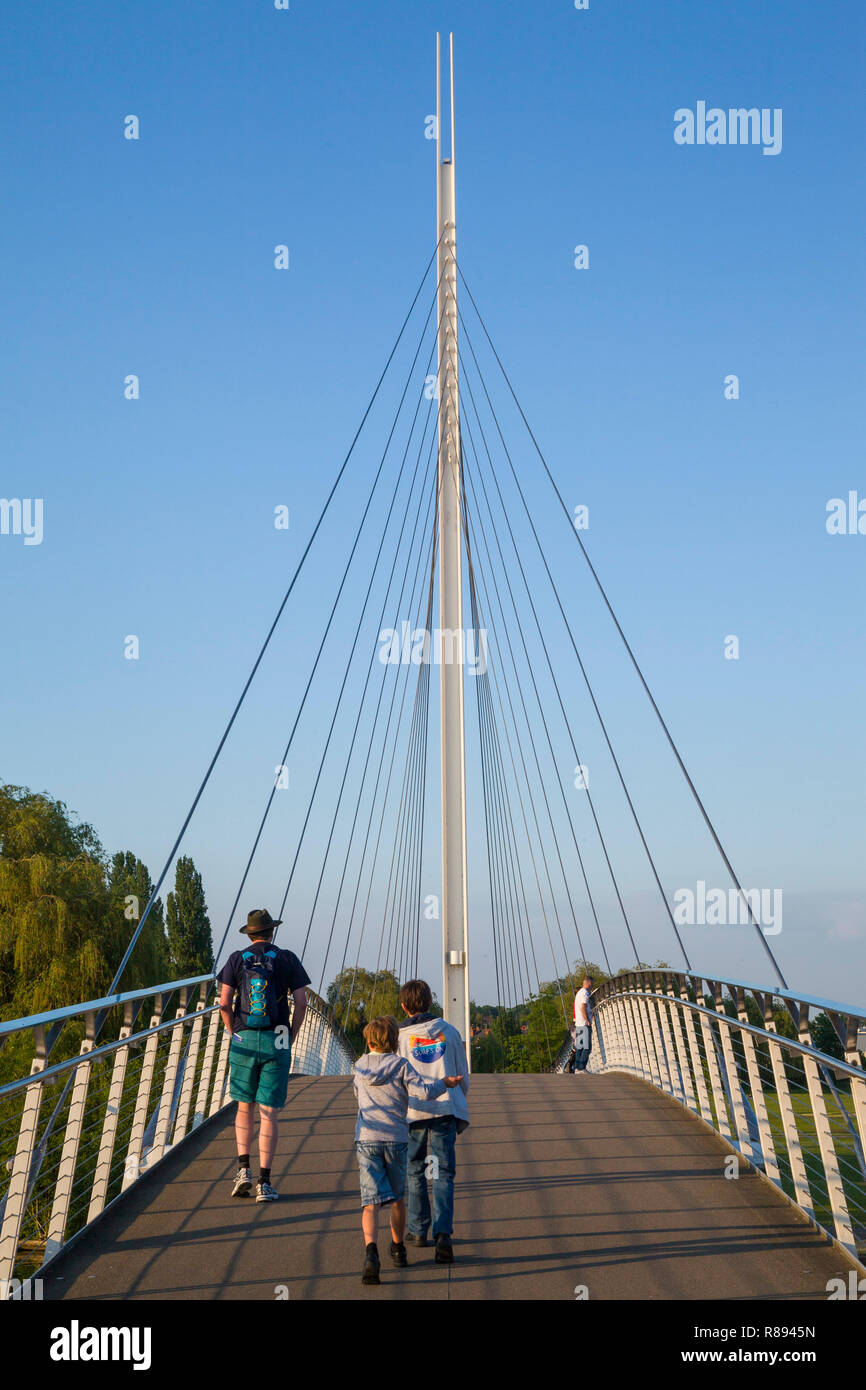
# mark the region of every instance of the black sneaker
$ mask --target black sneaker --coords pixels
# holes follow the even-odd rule
[[[390,1244],[390,1252],[391,1258],[396,1267],[406,1268],[408,1263],[406,1248],[403,1242],[396,1243],[392,1240]]]
[[[450,1234],[440,1233],[435,1238],[435,1254],[434,1258],[437,1263],[449,1264],[453,1262],[453,1252]]]
[[[239,1167],[237,1173],[231,1195],[234,1197],[248,1197],[252,1187],[252,1183],[251,1172],[249,1168]]]
[[[405,1235],[405,1242],[412,1243],[420,1247],[425,1247],[429,1244],[426,1234],[418,1234],[408,1230]]]
[[[380,1281],[379,1275],[380,1267],[379,1256],[377,1246],[371,1243],[366,1247],[364,1267],[362,1273],[362,1282],[366,1285],[378,1285]]]

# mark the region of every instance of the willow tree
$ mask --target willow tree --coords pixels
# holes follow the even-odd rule
[[[101,996],[110,983],[112,947],[105,857],[99,839],[89,823],[75,823],[63,802],[19,786],[5,785],[0,786],[0,1006],[6,1019],[30,1014]]]

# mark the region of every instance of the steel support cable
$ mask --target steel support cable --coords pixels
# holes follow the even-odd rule
[[[492,889],[496,891],[491,903],[495,929],[497,900],[500,929],[499,937],[507,998],[509,965],[511,974],[511,995],[515,1005],[526,993],[520,963],[519,948],[515,951],[517,932],[513,918],[513,900],[510,894],[501,830],[498,823],[494,783],[490,779],[493,774],[489,758],[484,759],[484,723],[482,706],[479,713],[482,756],[482,777],[488,777],[485,786],[489,791],[486,828],[490,858],[489,865],[493,870]],[[459,496],[464,500],[462,441],[462,434],[458,434],[458,447],[455,469],[459,476]],[[461,524],[465,535],[466,531],[462,501],[460,511]],[[490,835],[491,823],[497,833]],[[455,399],[453,412],[458,415]]]
[[[519,955],[515,966],[514,935],[508,912],[508,896],[503,871],[501,848],[501,830],[497,820],[497,804],[494,792],[489,730],[481,697],[480,683],[476,682],[476,702],[478,707],[479,735],[489,874],[491,883],[491,903],[494,943],[497,935],[497,922],[506,1003],[511,998],[511,1007],[516,1007],[524,991],[519,976]],[[473,575],[470,567],[470,594],[473,622],[476,626],[476,607],[473,600],[474,588]],[[461,516],[465,537],[465,516]],[[470,553],[467,546],[467,561]]]
[[[514,882],[519,877],[524,915],[540,998],[541,994],[541,983],[524,880],[517,845],[517,837],[497,727],[489,677],[486,670],[481,678],[481,696],[486,701],[488,726],[494,733],[494,745],[499,765],[498,776],[500,786],[504,791],[510,830],[509,857]],[[464,531],[466,542],[473,620],[477,632],[481,627],[481,611],[476,579],[472,548],[469,536],[467,498],[463,489]],[[541,899],[538,873],[524,812],[523,818],[528,848],[541,902],[542,911],[555,970],[556,964],[544,905]],[[506,724],[502,723],[510,753],[515,789],[519,791],[519,784]],[[567,1017],[557,969],[556,982],[565,1017]],[[544,1026],[549,1048],[546,1019],[542,1012]],[[529,967],[527,959],[526,965],[528,977]],[[515,860],[517,864],[516,875],[514,868]],[[526,953],[524,936],[524,958]]]
[[[349,996],[344,1012],[344,1020],[348,1017],[354,993],[361,948],[363,943],[381,841],[388,798],[396,757],[398,737],[407,690],[410,667],[407,663],[391,756],[382,801],[382,806],[368,883],[364,911],[358,941],[358,945]],[[384,740],[382,751],[361,860],[363,865],[375,810],[376,798],[387,744]],[[437,530],[438,483],[434,487],[434,498],[432,508],[432,531],[427,568],[432,567],[435,560],[435,546]],[[347,933],[346,950],[350,938],[361,882],[360,870]],[[420,617],[423,590],[419,594],[415,625]],[[418,569],[420,573],[423,557],[423,551],[419,556]],[[397,682],[392,697],[392,708],[396,694]],[[345,953],[342,971],[345,967]]]
[[[513,1007],[517,1000],[513,955],[513,950],[509,951],[509,945],[501,875],[497,850],[497,841],[492,822],[494,814],[494,803],[490,784],[489,755],[486,745],[486,732],[479,691],[476,695],[479,725],[479,740],[481,755],[483,799],[485,818],[485,832],[488,856],[488,867],[491,891],[491,910],[494,947],[498,936],[502,967],[502,984],[506,1007]],[[509,983],[509,963],[511,967],[511,980]],[[502,998],[497,999],[501,1007]]]
[[[565,972],[573,986],[573,981],[568,952],[566,948],[549,866],[526,762],[523,752],[516,715],[507,682],[505,668],[503,664],[503,681],[506,686],[506,694],[521,761],[524,780],[537,835],[549,891],[565,960]],[[559,980],[559,969],[551,936],[544,898],[522,796],[519,797],[527,843],[535,876],[540,906],[550,946],[552,964]],[[495,689],[516,787],[520,790],[520,784],[504,708],[494,665],[493,669],[493,689]],[[479,572],[479,576],[489,605],[489,598],[483,572]],[[479,596],[478,602],[480,615],[484,619]],[[555,830],[551,817],[551,827],[555,836]]]
[[[488,772],[494,834],[494,859],[497,865],[502,896],[503,918],[515,985],[515,1005],[525,1003],[530,979],[524,944],[524,963],[520,960],[520,943],[522,925],[517,918],[510,874],[507,847],[507,835],[497,781],[494,742],[494,734],[490,727],[482,694],[482,724],[486,732]],[[527,968],[524,979],[524,964]]]
[[[541,979],[531,922],[524,878],[517,845],[517,838],[511,801],[511,794],[508,786],[489,682],[485,675],[482,699],[486,703],[488,724],[492,731],[498,766],[497,779],[501,788],[500,795],[505,802],[508,856],[516,894],[518,881],[523,905],[523,915],[521,920],[520,899],[517,900],[517,918],[520,925],[527,979],[530,975],[529,963],[526,957],[526,939],[528,938],[539,998],[541,997]],[[556,983],[563,1009],[563,1016],[568,1018],[557,971]],[[530,843],[528,844],[530,856],[537,879],[537,871]],[[545,925],[551,950],[552,944],[545,914]],[[543,1018],[544,1028],[547,1036],[547,1018]],[[516,769],[512,764],[516,787]]]
[[[563,861],[558,839],[546,790],[530,721],[523,693],[516,659],[511,641],[508,622],[505,618],[505,614],[492,561],[492,555],[484,536],[485,545],[491,564],[491,572],[495,590],[503,621],[503,626],[513,669],[515,673],[520,699],[534,757],[539,780],[544,798],[559,863],[563,878],[563,883],[574,923],[579,947],[584,960],[586,960],[579,926]],[[520,753],[523,769],[534,817],[541,850],[544,861],[551,898],[566,962],[566,972],[571,978],[571,971],[568,963],[569,957],[565,946],[559,914],[556,902],[556,896],[553,889],[547,858],[544,848],[543,837],[541,833],[534,801],[531,790],[531,785],[522,748],[522,743],[513,704],[506,680],[506,691],[515,731],[515,736]],[[474,453],[478,463],[477,449],[475,451],[471,428],[468,417],[466,418],[470,452]],[[466,515],[463,519],[464,534],[466,539],[467,553],[471,553],[472,545],[466,525]],[[556,968],[555,955],[551,945],[551,951],[555,969]],[[487,588],[482,571],[481,578],[487,594]],[[542,911],[547,922],[546,913],[544,913],[543,898],[541,896]],[[503,679],[507,675],[503,666]],[[538,698],[537,689],[535,698]],[[500,547],[500,559],[502,557]],[[505,726],[507,732],[507,722]]]
[[[336,706],[329,730],[325,746],[319,766],[309,804],[302,828],[286,887],[280,907],[280,916],[282,917],[291,887],[317,792],[333,734],[346,686],[352,661],[363,624],[363,620],[379,561],[383,552],[385,536],[387,532],[387,525],[390,521],[391,509],[389,509],[388,521],[382,537],[374,566],[373,573],[365,595],[364,603],[355,633],[344,676],[341,684]],[[407,381],[401,406],[415,365],[414,360],[411,372]],[[401,475],[405,466],[405,462],[408,451],[408,446],[401,465]],[[392,508],[395,499],[392,497]],[[305,937],[304,950],[307,943]],[[413,431],[415,422],[413,418]]]
[[[510,797],[504,778],[504,771],[497,727],[489,703],[489,691],[482,687],[481,696],[488,732],[488,745],[492,752],[491,767],[493,792],[500,829],[501,853],[515,942],[519,941],[523,949],[523,963],[526,975],[526,985],[531,986],[531,975],[527,953],[525,932],[529,920],[521,916],[520,901],[517,892],[518,879],[525,902],[525,888],[518,854],[515,868],[516,846],[513,833],[513,818],[511,814]],[[540,979],[536,963],[536,980],[540,988]],[[531,943],[533,958],[535,962],[534,944]],[[524,989],[522,973],[520,987]]]
[[[407,755],[406,771],[395,836],[395,852],[386,897],[386,917],[388,921],[388,936],[383,965],[385,971],[392,967],[397,974],[397,960],[402,937],[403,918],[407,876],[415,821],[418,774],[420,763],[421,730],[425,666],[422,662],[419,667]],[[395,921],[398,929],[395,938]],[[392,958],[392,943],[395,949]]]
[[[424,833],[426,822],[426,798],[421,814],[416,886],[416,913],[414,943],[414,953],[411,973],[413,978],[417,978],[420,947],[420,935],[424,841]],[[425,722],[423,754],[422,780],[425,790],[427,785],[427,758],[429,737],[429,713],[430,679],[428,667],[427,696],[427,717]]]
[[[370,902],[378,861],[385,816],[396,757],[400,729],[409,681],[410,666],[407,662],[386,780],[383,793],[382,805],[368,882],[364,911],[359,934],[355,963],[349,995],[344,1014],[345,1019],[352,1002]],[[388,745],[388,738],[399,681],[395,681],[377,773],[359,866],[359,870],[347,930],[339,978],[338,1001],[342,990],[346,959],[361,888],[363,866],[366,859],[384,761]],[[419,553],[413,587],[422,571],[426,576],[428,565],[432,565],[435,540],[437,490],[434,479],[431,503],[431,521],[432,535],[428,552],[429,559],[425,563],[423,551]],[[427,586],[425,581],[419,592],[416,613],[416,625],[420,618],[423,596]]]
[[[504,827],[508,866],[516,904],[516,918],[519,929],[528,983],[531,976],[526,944],[528,938],[537,989],[537,998],[541,1001],[541,981],[518,846],[511,803],[511,796],[506,776],[488,678],[485,673],[481,693],[481,702],[486,708],[486,719],[489,731],[488,738],[494,749],[494,780],[498,785],[498,796],[504,807],[500,811]],[[552,1060],[546,1016],[542,1006],[541,1015],[549,1057],[552,1065]],[[519,898],[517,894],[518,882],[520,891]],[[521,897],[523,905],[523,911],[521,916]],[[531,988],[526,998],[530,998]]]
[[[322,983],[326,970],[349,858],[372,750],[374,744],[385,681],[384,670],[371,728],[357,802],[350,832],[349,842],[341,876],[334,912],[331,923],[322,970]],[[418,479],[424,447],[426,423],[401,526],[400,539],[394,553],[391,571],[376,630],[380,633],[393,581],[415,485]],[[331,828],[304,944],[306,948],[338,818],[345,782],[344,778]],[[422,479],[413,529],[398,605],[398,618],[411,556],[411,549],[422,511],[426,489]],[[374,645],[363,690],[359,702],[359,709],[352,736],[352,749],[354,744],[364,707],[365,697],[377,655]],[[432,401],[428,421],[432,410]]]
[[[530,586],[524,571],[523,562],[520,558],[520,554],[509,517],[499,486],[499,482],[493,467],[493,461],[488,447],[487,438],[484,433],[484,426],[481,422],[481,418],[477,408],[475,401],[473,390],[466,374],[466,368],[464,368],[464,378],[466,382],[471,401],[481,436],[481,440],[484,445],[485,453],[487,453],[488,461],[492,476],[495,483],[499,498],[499,502],[502,507],[513,548],[517,559],[518,569],[520,569],[520,576],[523,581],[524,586],[527,597],[530,602],[531,611],[538,629],[538,636],[545,654],[545,658],[553,685],[556,692],[556,698],[566,726],[566,730],[571,743],[571,750],[577,760],[578,766],[582,766],[582,762],[580,754],[577,750],[577,745],[574,740],[574,735],[571,731],[571,725],[563,701],[562,694],[560,694],[559,683],[556,679],[556,675],[545,638],[544,631],[536,609]],[[613,864],[610,860],[610,856],[606,846],[605,836],[602,832],[602,828],[595,811],[595,803],[592,799],[592,795],[588,787],[585,789],[589,805],[595,825],[607,867],[616,897],[620,907],[620,912],[623,919],[635,958],[635,962],[639,962],[639,958],[638,949],[631,932],[631,924],[626,911],[626,903],[623,902],[623,896],[620,891],[620,886],[617,882],[617,878],[613,871]],[[581,863],[581,872],[584,873],[584,880],[587,885],[587,892],[592,908],[592,914],[595,918],[595,923],[601,938],[601,928],[595,908],[595,903],[592,899],[587,876],[584,869],[584,863],[580,851],[577,847],[577,839],[574,834],[574,827],[569,814],[569,821],[571,828],[571,833],[574,839],[574,847],[577,851],[578,858]],[[487,507],[493,530],[495,529],[491,504],[488,497],[487,488],[484,481],[484,475],[481,470],[481,466],[478,466],[478,478],[480,478],[482,491],[484,495],[485,504]],[[495,531],[496,539],[496,545],[499,545],[499,533]],[[496,428],[499,428],[499,422],[493,413],[493,418],[496,422]],[[509,586],[510,593],[510,582],[507,578],[507,569],[506,571],[506,581]],[[466,334],[468,342],[468,335],[465,328],[463,333]],[[517,606],[514,604],[514,612],[517,612]],[[487,386],[485,386],[485,395],[487,395]],[[503,559],[503,567],[505,567],[505,559]],[[500,438],[502,438],[502,431],[500,431]],[[475,366],[477,366],[477,360],[475,360]],[[482,385],[484,385],[484,379],[482,379]],[[468,415],[467,417],[467,429],[468,427]],[[502,445],[505,446],[505,440]]]
[[[407,501],[402,523],[399,540],[394,552],[394,556],[385,595],[380,614],[377,630],[381,628],[381,624],[384,618],[385,611],[393,580],[394,573],[396,568],[400,548],[410,507],[412,491],[415,484],[424,450],[424,440],[430,421],[432,414],[432,398],[431,396],[427,419],[422,434],[415,466],[415,470]],[[313,905],[310,916],[304,941],[304,951],[308,941],[314,915],[329,855],[340,807],[342,803],[342,798],[345,787],[346,778],[348,774],[348,763],[345,771],[338,799],[337,806],[331,827],[326,851]],[[364,686],[359,703],[359,711],[352,737],[349,761],[351,761],[351,752],[354,747],[354,743],[363,709],[363,705],[372,671],[375,661],[375,647],[369,662],[369,664]],[[330,952],[330,946],[333,934],[339,900],[342,892],[342,886],[345,875],[345,863],[344,866],[343,875],[341,878],[340,889],[337,900],[337,904],[332,922],[328,940],[328,944],[322,974],[323,980],[327,964],[327,958]],[[426,391],[426,387],[419,397],[406,445],[403,458],[404,465],[408,454],[417,420],[421,400]],[[381,695],[384,688],[384,674],[376,709],[376,714],[373,721],[373,727],[371,731],[370,742],[371,746],[374,736],[375,728],[378,718],[378,714],[381,702]],[[438,337],[438,329],[441,328],[441,316],[437,327],[437,337],[434,339],[428,359],[425,375],[425,383],[426,381]],[[419,506],[412,538],[413,542],[415,534],[417,530],[417,522],[423,501],[423,486],[419,501]],[[363,787],[366,776],[366,772],[369,761],[370,748],[368,748],[368,752],[364,767],[364,772],[362,776],[361,791],[363,791]],[[350,835],[349,846],[351,848],[355,825],[357,818],[357,806],[353,821],[352,830]],[[417,352],[410,371],[410,379],[415,366],[418,354]],[[403,583],[405,587],[405,578],[408,571],[409,560],[407,556],[407,562]],[[363,613],[366,609],[366,602],[359,625],[360,632],[360,624],[363,620]],[[289,887],[287,887],[286,894],[283,901],[285,902],[288,895]],[[431,455],[432,453],[432,439],[431,441]],[[401,602],[403,589],[401,589]],[[291,885],[291,877],[288,885]],[[407,390],[409,383],[407,379]],[[368,598],[370,591],[368,587]],[[356,632],[356,641],[358,635]],[[294,874],[294,866],[292,872]]]
[[[395,968],[399,979],[403,980],[407,978],[406,968],[411,960],[416,930],[418,899],[418,856],[422,833],[426,800],[426,739],[429,716],[430,664],[426,662],[422,669],[421,709],[420,713],[415,776],[416,780],[415,799],[412,820],[412,831],[406,868],[405,893],[405,905],[402,910],[403,924],[400,940],[399,952],[395,954]]]
[[[547,795],[531,724],[528,716],[517,664],[509,632],[509,626],[505,618],[504,609],[494,568],[492,564],[492,557],[485,538],[485,545],[491,564],[491,573],[505,633],[511,663],[515,673],[521,705],[529,736],[539,780],[543,795],[553,837],[564,885],[582,956],[586,960],[576,913],[563,861],[552,813]],[[566,963],[566,975],[572,979],[568,952],[565,945],[556,897],[551,878],[550,870],[544,845],[544,841],[539,822],[529,775],[523,750],[523,744],[511,695],[507,680],[507,672],[503,664],[503,678],[517,744],[523,770],[524,778],[537,833],[553,909]],[[503,721],[513,765],[514,761],[510,738],[498,683],[494,670],[494,680]],[[483,571],[479,571],[481,582],[483,586],[489,610],[492,615],[492,608]],[[546,928],[548,924],[543,898],[536,868],[536,879],[539,890],[539,897]],[[466,536],[467,552],[471,553],[472,545],[464,519],[464,531]],[[551,954],[555,970],[557,969],[555,954],[548,927],[548,936],[551,948]],[[467,472],[466,477],[474,495],[475,489]],[[535,859],[532,853],[530,840],[530,853],[535,867]],[[471,446],[471,427],[467,427]]]
[[[285,766],[317,671],[373,500],[400,417],[418,357],[422,347],[436,300],[434,298],[424,322],[421,334],[388,436],[342,576],[279,766]],[[241,879],[215,958],[215,963],[221,952],[256,853],[277,792],[277,782],[272,785]],[[394,487],[388,512],[359,624],[359,629],[382,553],[394,505],[405,466],[408,448],[407,444]],[[417,417],[417,408],[410,432],[410,441]],[[345,683],[351,661],[351,656],[346,669]]]
[[[527,913],[522,915],[517,888],[518,882],[525,906],[526,894],[522,871],[515,841],[510,796],[504,777],[498,734],[489,699],[489,690],[484,676],[478,695],[483,721],[486,725],[488,749],[491,755],[491,774],[493,797],[499,823],[499,832],[510,916],[515,940],[519,939],[522,946],[526,978],[526,987],[521,979],[522,1003],[524,1007],[531,995],[531,972],[526,947],[526,938],[528,934],[539,998],[541,990],[541,983],[534,943]],[[546,1019],[542,1012],[542,1021],[547,1036]]]
[[[372,736],[361,780],[361,786],[341,875],[340,883],[331,924],[331,937],[334,930],[351,853],[358,816],[363,798],[363,793],[367,778],[367,772],[374,739]],[[397,688],[395,682],[384,731],[377,775],[371,802],[371,807],[364,844],[361,853],[361,866],[364,862],[384,758],[387,745]],[[421,513],[422,494],[408,550],[397,605],[396,619],[398,622],[402,604]],[[346,959],[360,880],[360,864],[359,877],[348,925],[339,975],[345,968]],[[387,679],[387,666],[384,666],[373,724],[374,734],[379,722],[379,713]],[[419,556],[413,588],[421,569],[421,556]],[[428,458],[428,466],[432,453],[432,440]],[[431,495],[431,511],[434,503]],[[431,494],[436,490],[431,487]]]
[[[391,957],[391,944],[396,912],[397,929],[393,961],[394,973],[399,976],[398,960],[402,952],[402,940],[408,925],[408,914],[410,871],[417,829],[419,805],[418,795],[422,764],[422,749],[428,714],[429,678],[429,663],[423,659],[419,667],[413,718],[414,728],[411,740],[411,772],[409,777],[402,829],[398,826],[397,834],[399,843],[398,866],[399,888],[395,885],[384,967],[386,971]],[[431,564],[424,632],[429,633],[432,604],[432,576],[435,565]],[[388,898],[392,887],[389,882]]]
[[[464,322],[464,332],[480,380],[528,520],[583,678],[628,805],[674,933],[688,969],[692,968],[683,941],[677,929],[668,900],[621,768],[566,614],[512,459],[508,449],[469,334]],[[501,506],[508,522],[507,511],[495,471],[491,468]],[[509,523],[512,545],[517,549],[512,529]],[[639,954],[632,940],[637,960]],[[580,759],[575,747],[575,755],[579,764]]]
[[[411,750],[416,727],[419,704],[419,694],[423,664],[419,669],[407,754],[398,806],[398,818],[388,877],[388,884],[377,952],[373,991],[370,1004],[371,1015],[378,991],[380,967],[387,971],[393,920],[393,904],[391,894],[398,848],[402,843],[401,828],[406,800],[407,781],[409,772]],[[382,951],[389,904],[391,904],[391,914],[389,928],[389,936],[384,965],[382,963]],[[427,610],[429,616],[431,602],[429,592],[432,587],[435,559],[435,554],[431,543],[431,560]],[[383,801],[383,818],[386,805]]]
[[[481,421],[469,381],[464,368],[464,374],[481,436],[524,586],[543,649],[547,665],[574,755],[579,766],[583,766],[562,697],[547,645],[520,555],[506,507],[498,483]],[[640,964],[640,956],[632,933],[631,926],[589,787],[585,785],[587,800],[623,920],[634,955],[636,963]],[[492,519],[492,512],[480,468],[479,473],[486,503]],[[504,447],[504,442],[495,412],[492,413]],[[489,404],[489,394],[481,378]],[[478,364],[473,350],[472,354],[477,368]],[[511,465],[511,459],[506,447],[506,454]],[[464,335],[469,339],[464,326]]]
[[[571,516],[534,435],[502,362],[493,344],[483,318],[459,265],[457,269],[489,344],[567,521],[570,533],[578,542],[580,549],[665,736],[725,866],[747,910],[750,923],[754,928],[783,988],[788,988],[785,978],[771,949],[752,912],[751,906],[705,807],[690,776],[666,723],[651,692],[642,670],[627,639],[600,579],[591,561],[578,531],[573,526]]]
[[[564,863],[550,803],[547,794],[539,757],[525,700],[516,659],[511,641],[503,604],[495,574],[491,565],[491,573],[512,666],[515,673],[518,693],[540,786],[562,876],[566,896],[575,928],[582,959],[587,960]],[[505,670],[503,664],[503,682],[523,773],[537,834],[553,909],[566,963],[566,973],[571,977],[570,959],[563,935],[556,894],[554,888],[535,801],[532,791],[532,784],[523,749],[523,742]],[[486,598],[489,614],[493,612],[483,570],[480,574]],[[497,678],[494,670],[494,681],[504,722],[504,711]],[[467,481],[474,495],[474,486],[470,474],[466,472]],[[551,943],[551,953],[555,964],[555,954]],[[543,911],[543,897],[539,888]]]
[[[393,960],[393,972],[400,978],[399,962],[402,956],[404,939],[408,926],[409,897],[413,866],[419,803],[419,786],[421,774],[423,729],[427,716],[425,693],[429,668],[423,660],[419,667],[410,748],[411,769],[408,777],[402,823],[398,828],[399,851],[397,857],[397,874],[392,897],[388,941],[385,957],[385,969],[389,969],[389,962]],[[394,946],[393,957],[391,953],[392,941]]]
[[[613,974],[598,916],[578,842],[567,800],[557,768],[556,758],[546,717],[534,673],[526,642],[522,624],[513,593],[510,580],[498,540],[498,534],[495,527],[495,522],[488,506],[488,510],[493,528],[498,550],[502,561],[505,580],[514,610],[518,631],[536,698],[546,737],[557,784],[560,790],[568,822],[578,859],[602,950],[609,974]],[[583,950],[575,916],[575,926],[577,931],[579,944]],[[467,430],[471,441],[471,428],[469,424],[467,415]],[[563,877],[566,878],[564,866],[560,860]],[[557,840],[557,852],[559,853]]]
[[[109,988],[109,996],[115,992],[177,851],[259,667],[337,489],[408,324],[440,247],[438,242],[428,263],[360,423],[274,618],[192,803]],[[108,1012],[104,1010],[96,1020],[95,1037],[99,1034]]]
[[[420,798],[416,812],[409,883],[407,887],[407,902],[404,947],[400,952],[399,975],[400,980],[410,977],[413,959],[417,962],[418,936],[420,925],[420,902],[423,853],[423,835],[426,811],[427,789],[427,748],[429,723],[430,667],[427,662],[424,673],[423,713],[420,734],[419,776]]]
[[[496,689],[498,703],[515,785],[517,789],[529,854],[533,869],[539,898],[539,903],[551,953],[551,958],[559,991],[561,996],[559,972],[539,875],[522,797],[519,794],[520,788],[518,775],[503,705],[494,668],[493,675],[493,687],[488,683],[488,697],[492,703],[491,687]],[[523,759],[524,776],[539,840],[540,847],[547,875],[549,889],[558,926],[565,959],[565,972],[567,977],[571,979],[571,970],[560,923],[549,869],[540,833],[540,829],[524,760]],[[528,921],[530,915],[524,887],[524,911]]]
[[[306,934],[304,940],[304,951],[308,942],[333,842],[349,771],[361,718],[364,708],[364,702],[376,658],[376,650],[374,645],[369,664],[362,693],[360,698],[358,711],[352,735],[349,752],[330,829],[314,898],[310,913]],[[322,969],[322,980],[327,968],[327,963],[332,942],[335,918],[334,917],[328,939]],[[370,754],[375,736],[375,719],[369,735],[367,754],[364,765],[365,771],[369,764]],[[385,606],[383,602],[383,608],[376,628],[377,634],[381,629]],[[391,575],[393,577],[397,556],[396,550]],[[420,463],[421,453],[416,466],[416,477]],[[357,805],[353,824],[353,830],[357,815]],[[380,706],[377,702],[377,715]],[[423,490],[420,497],[423,502]],[[363,783],[359,793],[363,791]],[[390,593],[390,578],[388,589]]]
[[[490,886],[491,918],[497,1005],[502,1010],[502,995],[500,981],[494,879],[491,852],[491,843],[486,774],[485,770],[481,708],[480,700],[476,688],[476,702],[479,726],[479,745],[481,749],[483,801],[485,824],[485,840],[487,851],[488,875]]]
[[[500,766],[498,776],[505,793],[507,814],[507,826],[509,830],[508,855],[511,866],[512,878],[519,881],[523,905],[523,917],[525,928],[521,925],[521,938],[526,966],[527,980],[530,976],[529,963],[526,957],[526,941],[528,937],[537,987],[537,994],[549,1060],[551,1067],[553,1062],[546,1016],[542,1000],[542,988],[522,869],[519,856],[510,795],[507,785],[489,683],[485,674],[482,698],[487,704],[487,719],[495,737],[495,748]],[[565,1017],[565,1007],[558,978],[556,982]],[[518,923],[521,923],[519,898],[517,904]],[[515,875],[515,861],[517,866]]]

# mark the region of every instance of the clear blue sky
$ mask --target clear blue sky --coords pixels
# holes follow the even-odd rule
[[[45,499],[43,544],[0,535],[3,588],[2,777],[60,797],[98,829],[107,849],[133,848],[157,875],[335,474],[435,241],[434,150],[423,129],[434,104],[434,32],[454,29],[457,53],[458,218],[461,262],[568,503],[590,506],[589,550],[745,886],[784,890],[784,930],[771,941],[792,983],[862,1003],[866,941],[864,873],[864,535],[828,536],[825,503],[866,487],[863,448],[864,17],[853,2],[822,8],[800,1],[569,5],[318,3],[145,3],[24,7],[4,18],[3,495]],[[202,870],[219,939],[390,419],[385,408],[374,420],[184,845]],[[512,416],[510,430],[564,592],[668,885],[726,884],[595,600],[581,560]],[[276,811],[241,906],[278,906],[358,609],[349,607],[290,767],[291,787]],[[584,758],[617,851],[642,956],[679,961],[587,715]],[[783,151],[674,144],[674,111],[697,105],[783,109]],[[469,788],[472,994],[491,998],[493,979],[477,788]],[[692,928],[686,942],[695,965],[770,983],[770,970],[743,928]],[[298,872],[285,942],[302,940],[328,823],[323,811]],[[602,869],[597,888],[614,966],[630,959]],[[587,713],[560,630],[553,641],[576,719]],[[432,801],[422,889],[438,892],[437,810]],[[439,986],[437,927],[426,924],[420,964]],[[307,964],[317,981],[330,914],[315,920]],[[273,269],[276,244],[290,246],[290,270]],[[125,635],[140,637],[140,661],[124,660]],[[140,376],[141,399],[124,400],[126,374]],[[290,531],[274,530],[273,508],[290,507]],[[140,117],[140,140],[122,138],[126,115]],[[726,374],[739,375],[740,400],[724,400]],[[590,269],[574,270],[576,244],[590,246]],[[740,660],[723,659],[726,635],[739,636]],[[431,769],[436,770],[436,706],[431,709]]]

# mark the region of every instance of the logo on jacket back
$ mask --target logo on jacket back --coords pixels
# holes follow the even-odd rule
[[[416,1061],[424,1063],[432,1063],[443,1057],[446,1049],[446,1044],[444,1039],[413,1036],[410,1040],[410,1050],[412,1058]]]

